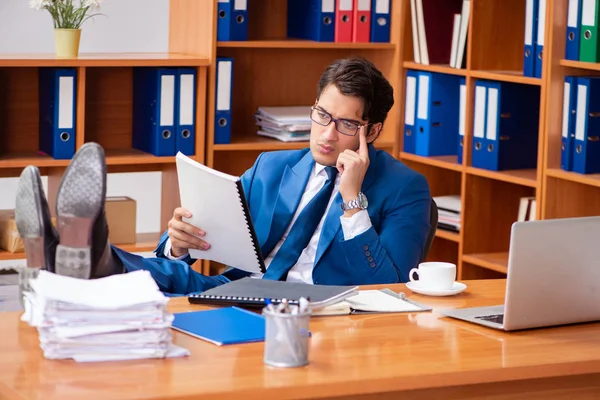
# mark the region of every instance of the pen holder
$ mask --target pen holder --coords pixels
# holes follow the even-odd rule
[[[265,339],[264,362],[265,364],[276,367],[300,367],[308,364],[308,349],[310,333],[309,326],[311,313],[310,309],[303,313],[286,313],[269,310],[265,307],[262,312],[265,317]]]

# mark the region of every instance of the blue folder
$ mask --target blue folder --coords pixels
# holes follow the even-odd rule
[[[574,150],[572,158],[572,171],[583,174],[600,173],[600,77],[587,77],[579,76],[577,84],[577,103],[575,135],[573,146]]]
[[[39,68],[39,150],[56,159],[69,159],[75,154],[76,106],[76,70],[72,68],[48,68]]]
[[[246,41],[248,38],[248,10],[246,1],[232,0],[223,0],[217,2],[217,41]]]
[[[264,341],[265,337],[265,321],[262,315],[240,308],[233,306],[234,307],[221,308],[189,312],[175,313],[172,328],[187,334],[218,345],[225,345]]]
[[[572,171],[573,165],[573,152],[575,132],[577,100],[577,76],[565,76],[563,92],[563,110],[561,140],[561,169],[568,171]]]
[[[287,17],[287,36],[290,38],[303,39],[324,42],[333,42],[335,30],[335,9],[333,0],[288,0],[287,4],[288,8]]]

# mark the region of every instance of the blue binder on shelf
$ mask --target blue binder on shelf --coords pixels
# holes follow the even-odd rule
[[[135,67],[134,71],[133,84],[133,122],[132,147],[139,150],[158,156],[174,156],[176,152],[175,122],[177,91],[176,83],[178,72],[176,68],[147,67]]]
[[[182,153],[189,156],[195,154],[195,138],[196,126],[195,122],[196,108],[196,78],[197,74],[195,68],[179,68],[178,73],[178,80],[176,92],[178,93],[178,98],[176,108],[177,112],[176,133],[175,144],[176,152],[180,151]]]
[[[539,0],[526,0],[525,26],[524,49],[524,54],[523,75],[529,77],[535,77],[536,69],[536,50],[535,46],[537,42],[537,34],[538,28],[537,24],[538,20],[538,8]]]
[[[390,43],[390,38],[391,11],[392,1],[390,0],[372,0],[371,9],[371,42]]]
[[[416,116],[417,104],[418,82],[418,71],[411,70],[407,70],[406,77],[406,82],[405,105],[403,144],[403,151],[412,154],[416,153],[416,139],[417,135]]]
[[[565,53],[565,59],[579,61],[580,38],[581,12],[582,0],[569,0],[567,20]]]
[[[216,80],[215,122],[214,131],[214,144],[228,144],[231,140],[231,115],[233,76],[233,58],[217,57]]]
[[[573,171],[584,174],[596,173],[600,172],[600,77],[578,77],[577,88],[577,105],[573,160]]]
[[[248,13],[247,0],[219,0],[217,3],[217,41],[248,41]]]
[[[478,94],[482,88],[486,90],[486,102],[484,115],[485,121],[483,138],[479,129],[474,141],[472,166],[479,168],[495,171],[536,168],[537,162],[539,119],[540,88],[536,86],[516,84],[507,82],[485,81],[476,81],[476,123],[481,124],[477,119],[481,117],[481,106]]]
[[[335,0],[288,0],[287,25],[287,37],[292,38],[310,40],[321,42],[334,42],[335,24]]]
[[[265,337],[265,323],[264,316],[244,309],[233,306],[234,307],[219,308],[208,310],[175,313],[171,328],[187,334],[210,342],[217,345],[226,345],[264,341]]]
[[[565,79],[563,89],[563,107],[561,141],[561,169],[567,171],[571,171],[573,167],[573,147],[575,132],[577,97],[577,76],[565,76]]]
[[[417,117],[416,122],[417,126],[416,155],[427,156],[457,155],[457,144],[459,117],[459,89],[460,76],[431,72],[418,72],[418,86]]]
[[[474,105],[473,122],[472,152],[471,163],[472,166],[477,166],[486,165],[485,141],[486,123],[487,99],[487,87],[484,81],[476,80],[475,85]]]
[[[459,85],[459,117],[458,140],[458,146],[457,150],[458,160],[458,164],[462,164],[463,160],[464,140],[465,135],[466,131],[466,107],[467,97],[466,84],[466,80],[464,77],[460,79]]]
[[[72,68],[59,68],[41,67],[38,72],[39,102],[39,150],[56,159],[71,159],[75,152],[76,120],[76,70]]]
[[[545,34],[545,28],[546,4],[547,0],[535,0],[538,2],[537,23],[537,29],[535,45],[535,77],[540,78],[542,77],[543,61],[544,46]]]

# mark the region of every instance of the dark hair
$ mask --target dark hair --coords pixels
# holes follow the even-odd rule
[[[362,57],[352,57],[350,58],[336,60],[326,67],[319,80],[317,87],[317,98],[319,98],[323,90],[330,84],[334,84],[341,93],[345,95],[358,97],[362,99],[364,104],[363,114],[362,118],[373,124],[385,121],[388,113],[394,103],[393,89],[388,81],[372,62]]]

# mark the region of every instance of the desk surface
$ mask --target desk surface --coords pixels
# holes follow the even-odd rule
[[[488,393],[495,386],[503,399],[507,391],[501,382],[512,381],[509,386],[518,393],[539,385],[557,395],[570,388],[576,392],[592,385],[600,394],[600,387],[594,383],[600,375],[600,324],[595,323],[509,333],[505,333],[443,317],[435,313],[435,309],[502,304],[504,295],[505,280],[467,281],[467,291],[452,297],[427,297],[414,294],[403,285],[385,285],[434,308],[434,312],[317,317],[311,319],[310,365],[301,368],[279,369],[263,365],[264,342],[222,347],[176,332],[173,342],[190,350],[191,356],[178,359],[150,360],[81,364],[68,360],[45,360],[39,347],[37,331],[19,320],[20,313],[0,313],[0,398],[89,399],[135,398],[139,399],[216,397],[221,398],[318,398],[357,395],[400,392],[449,398],[465,397],[467,388],[479,388],[478,395]],[[189,304],[184,297],[170,301],[170,311],[177,312],[203,308]]]

